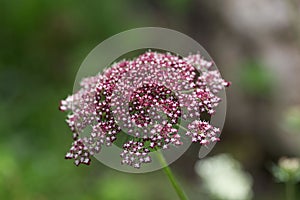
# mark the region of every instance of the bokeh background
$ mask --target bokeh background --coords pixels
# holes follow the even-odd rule
[[[227,118],[221,140],[208,157],[225,154],[238,163],[238,169],[251,180],[236,187],[229,181],[234,181],[237,175],[222,177],[222,166],[218,176],[202,177],[197,169],[199,145],[194,145],[178,160],[171,165],[182,185],[191,199],[215,199],[213,192],[205,188],[205,180],[216,184],[216,188],[221,186],[217,183],[223,179],[228,181],[224,196],[218,199],[228,199],[225,193],[242,191],[244,186],[250,188],[252,194],[247,199],[278,200],[285,199],[285,186],[273,177],[270,168],[282,156],[299,157],[300,147],[300,0],[129,0],[77,1],[63,0],[59,1],[47,0],[0,0],[0,171],[0,199],[35,200],[71,199],[130,200],[162,200],[177,199],[176,194],[163,172],[159,171],[146,174],[126,174],[113,170],[94,160],[91,166],[74,166],[70,160],[63,160],[71,142],[71,133],[65,122],[65,114],[58,111],[59,101],[71,93],[76,73],[81,63],[88,53],[99,43],[110,36],[131,28],[147,26],[156,26],[169,28],[185,33],[198,41],[210,54],[217,64],[224,78],[233,82],[232,87],[227,90],[228,104]],[[300,199],[300,187],[298,183],[296,190]]]

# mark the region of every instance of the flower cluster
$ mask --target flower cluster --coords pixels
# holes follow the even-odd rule
[[[193,142],[197,142],[204,145],[217,141],[220,130],[200,118],[201,114],[205,113],[211,116],[215,113],[215,109],[221,100],[218,96],[219,91],[230,85],[228,81],[223,80],[219,72],[212,69],[213,63],[204,59],[201,55],[197,54],[182,58],[169,53],[147,52],[132,60],[124,60],[114,64],[102,73],[95,76],[83,79],[81,83],[81,89],[74,94],[61,101],[60,110],[65,111],[71,111],[66,120],[73,134],[74,141],[65,158],[74,159],[76,165],[83,164],[90,164],[90,156],[100,152],[102,145],[109,146],[122,140],[121,163],[129,165],[135,168],[140,168],[142,163],[147,163],[151,162],[150,152],[160,149],[166,149],[173,145],[182,145],[179,129],[185,130],[185,135],[191,137]],[[82,134],[88,130],[88,135]],[[184,120],[186,126],[181,125]]]
[[[296,157],[281,157],[279,160],[277,165],[273,164],[271,170],[271,171],[278,182],[291,183],[296,184],[300,182],[300,158]]]
[[[218,134],[219,136],[220,130],[221,129],[214,127],[207,122],[205,121],[196,120],[189,124],[188,127],[189,131],[186,132],[186,135],[191,136],[193,142],[198,142],[201,144],[206,145],[210,143],[211,142],[219,141]]]

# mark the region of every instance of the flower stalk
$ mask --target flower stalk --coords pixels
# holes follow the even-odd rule
[[[295,183],[293,181],[289,181],[285,183],[286,187],[286,199],[289,200],[296,200],[295,195]]]
[[[189,200],[189,199],[184,191],[175,177],[171,169],[168,165],[163,155],[160,151],[157,151],[157,157],[162,166],[164,166],[163,170],[164,172],[167,176],[170,182],[175,190],[177,194],[180,199],[181,200]]]

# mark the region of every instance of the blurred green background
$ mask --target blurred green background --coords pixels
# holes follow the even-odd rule
[[[131,28],[147,26],[156,26],[174,29],[192,37],[202,44],[215,60],[224,78],[234,83],[227,91],[228,112],[225,127],[219,143],[209,156],[222,153],[226,153],[234,157],[253,179],[253,199],[284,199],[284,185],[276,182],[271,173],[269,166],[283,156],[300,157],[300,95],[299,91],[300,79],[300,15],[299,0],[229,0],[225,1],[215,0],[206,1],[198,0],[134,0],[76,1],[0,0],[0,172],[0,199],[42,200],[51,199],[99,199],[104,200],[177,199],[176,195],[162,171],[138,175],[121,173],[111,169],[94,160],[91,166],[75,167],[71,161],[63,160],[71,142],[71,133],[65,122],[65,114],[58,111],[59,101],[71,93],[76,73],[85,56],[99,43],[110,36]],[[199,145],[192,145],[185,155],[171,165],[191,199],[213,199],[204,188],[195,170],[195,164],[198,160]],[[295,190],[299,192],[300,188],[298,183]]]

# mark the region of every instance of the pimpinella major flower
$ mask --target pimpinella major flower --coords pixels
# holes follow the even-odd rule
[[[182,57],[168,53],[158,53],[149,51],[132,60],[123,60],[106,69],[103,73],[90,77],[84,78],[81,82],[81,89],[72,95],[61,101],[59,110],[68,112],[66,121],[73,134],[73,142],[69,151],[66,155],[65,159],[74,159],[75,165],[90,164],[92,155],[100,153],[103,145],[110,146],[117,143],[121,149],[120,158],[121,163],[136,168],[140,168],[142,164],[151,162],[150,152],[160,149],[167,149],[172,145],[177,146],[183,143],[179,129],[184,130],[184,134],[193,142],[206,145],[219,140],[220,129],[210,124],[209,118],[216,113],[216,108],[222,99],[217,95],[224,87],[228,87],[230,83],[224,80],[218,71],[213,69],[214,63],[205,59],[199,54]],[[83,130],[89,130],[89,135],[83,135]],[[204,119],[200,116],[210,116]]]

